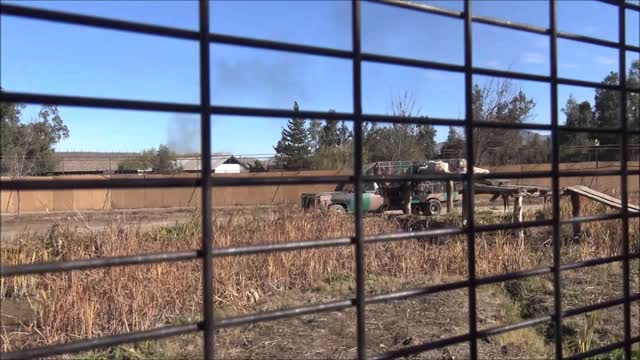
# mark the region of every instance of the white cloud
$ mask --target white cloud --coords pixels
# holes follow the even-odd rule
[[[561,62],[560,67],[569,69],[573,69],[578,67],[578,65],[574,63],[562,63]]]
[[[542,54],[534,52],[526,52],[522,55],[522,59],[525,63],[538,64],[543,64],[545,61],[545,56]]]
[[[492,67],[498,67],[502,66],[502,63],[500,61],[493,59],[486,62],[486,65]]]
[[[597,56],[594,58],[595,62],[596,63],[602,65],[612,65],[616,63],[616,60],[612,58],[604,56]]]

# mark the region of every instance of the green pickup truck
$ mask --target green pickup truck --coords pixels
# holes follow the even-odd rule
[[[447,202],[446,182],[440,181],[394,181],[393,177],[400,177],[405,175],[426,174],[442,174],[459,172],[464,166],[464,159],[448,159],[446,160],[436,160],[380,161],[365,165],[363,173],[369,175],[389,177],[389,181],[384,181],[376,183],[365,183],[365,190],[362,195],[362,212],[368,212],[394,210],[401,210],[405,213],[420,214],[430,216],[439,215],[442,209],[442,204]],[[334,192],[312,193],[302,193],[302,209],[314,208],[327,209],[337,212],[353,213],[355,197],[350,185],[338,185]],[[455,182],[452,194],[454,202],[458,200],[458,192],[461,184]]]
[[[405,199],[409,198],[410,190],[410,201],[412,213],[432,216],[440,214],[442,207],[442,203],[447,201],[447,195],[445,190],[446,184],[439,182],[423,182],[418,184],[404,185],[391,185],[379,186],[375,183],[367,184],[362,195],[362,212],[380,212],[390,210],[405,210]],[[326,209],[338,213],[354,213],[355,197],[350,185],[338,185],[334,192],[302,193],[301,200],[303,209]],[[453,197],[456,202],[458,195],[454,190]]]
[[[334,192],[302,193],[302,209],[327,209],[333,212],[340,213],[353,213],[355,209],[355,198],[354,194],[350,189],[350,185],[338,185]],[[362,212],[374,212],[383,210],[384,202],[383,196],[378,193],[376,185],[364,188],[366,189],[362,194]]]

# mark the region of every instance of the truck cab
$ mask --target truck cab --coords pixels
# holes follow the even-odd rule
[[[333,192],[303,193],[301,197],[303,209],[325,209],[337,213],[353,213],[355,210],[355,197],[352,184],[338,184]],[[384,197],[378,193],[379,186],[374,183],[365,184],[365,186],[361,195],[361,202],[362,212],[368,212],[381,211],[383,207]]]

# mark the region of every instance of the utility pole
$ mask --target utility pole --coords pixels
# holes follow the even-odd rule
[[[599,166],[598,159],[598,152],[599,146],[600,144],[598,139],[595,139],[595,156],[596,164],[596,168],[597,170]]]
[[[596,165],[596,169],[600,168],[599,167],[598,157],[599,147],[600,144],[598,139],[595,139],[595,153]],[[598,182],[598,178],[596,175],[595,180],[596,185]]]

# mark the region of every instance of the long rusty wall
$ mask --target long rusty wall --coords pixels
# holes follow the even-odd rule
[[[590,187],[596,190],[612,193],[619,192],[621,178],[617,176],[580,176],[578,177],[562,177],[560,180],[560,186],[582,185]],[[620,162],[600,162],[597,164],[594,162],[585,162],[581,163],[561,163],[559,166],[560,170],[620,170]],[[551,171],[551,164],[524,164],[522,165],[515,165],[492,167],[487,167],[492,173],[509,172]],[[527,178],[525,179],[513,179],[512,182],[520,184],[551,186],[551,178]],[[636,192],[640,191],[640,177],[637,175],[628,176],[628,192]],[[640,169],[640,162],[636,161],[627,163],[628,169]]]
[[[111,209],[111,189],[73,189],[69,190],[53,190],[31,191],[12,191],[0,190],[0,213],[39,212],[81,210],[107,210]],[[82,175],[75,176],[37,177],[38,180],[47,179],[100,179],[104,176]],[[24,180],[37,179],[34,177],[25,177]]]
[[[85,190],[77,189],[70,190],[18,191],[0,191],[0,213],[12,213],[81,210],[99,210],[153,208],[200,207],[201,195],[199,188],[130,189],[106,189]],[[212,192],[212,199],[214,206],[268,205],[291,204],[299,203],[300,195],[305,192],[331,191],[336,186],[331,184],[319,184],[315,185],[259,186],[215,187]],[[561,179],[561,186],[566,186],[579,184],[610,193],[615,193],[620,186],[620,177],[609,176],[605,177],[570,177]],[[323,176],[348,175],[349,171],[341,170],[327,171],[278,172],[262,173],[215,174],[216,177],[272,177],[295,176]],[[492,167],[488,168],[492,173],[513,172],[547,171],[551,169],[550,164],[533,164]],[[560,164],[560,168],[568,170],[589,169],[596,169],[596,163],[573,163],[571,164]],[[551,186],[550,178],[530,178],[512,181],[520,184],[543,185]],[[640,176],[634,175],[628,178],[629,192],[640,192]],[[47,177],[51,179],[104,179],[106,176],[94,176],[79,175],[71,176]],[[600,162],[597,169],[619,169],[619,162]],[[109,178],[141,178],[136,175],[114,175]],[[636,169],[640,166],[638,162],[629,162],[629,169]],[[186,177],[195,177],[195,174],[181,174],[173,176]],[[146,175],[146,177],[163,177],[167,175]]]
[[[14,213],[83,210],[104,210],[119,209],[199,207],[201,202],[201,193],[199,188],[184,188],[114,189],[83,190],[78,189],[66,190],[18,191],[0,191],[0,213]],[[214,206],[265,205],[273,205],[298,203],[302,192],[332,191],[336,186],[328,183],[318,185],[256,186],[220,187],[213,188],[212,199]],[[216,174],[215,177],[273,177],[296,176],[326,176],[345,175],[346,171],[306,171],[302,172],[243,173],[237,174]],[[89,176],[69,176],[49,177],[45,179],[68,179],[141,178],[135,175]],[[196,174],[181,174],[173,176],[184,177],[196,177]],[[165,177],[167,175],[144,175],[148,178]]]

